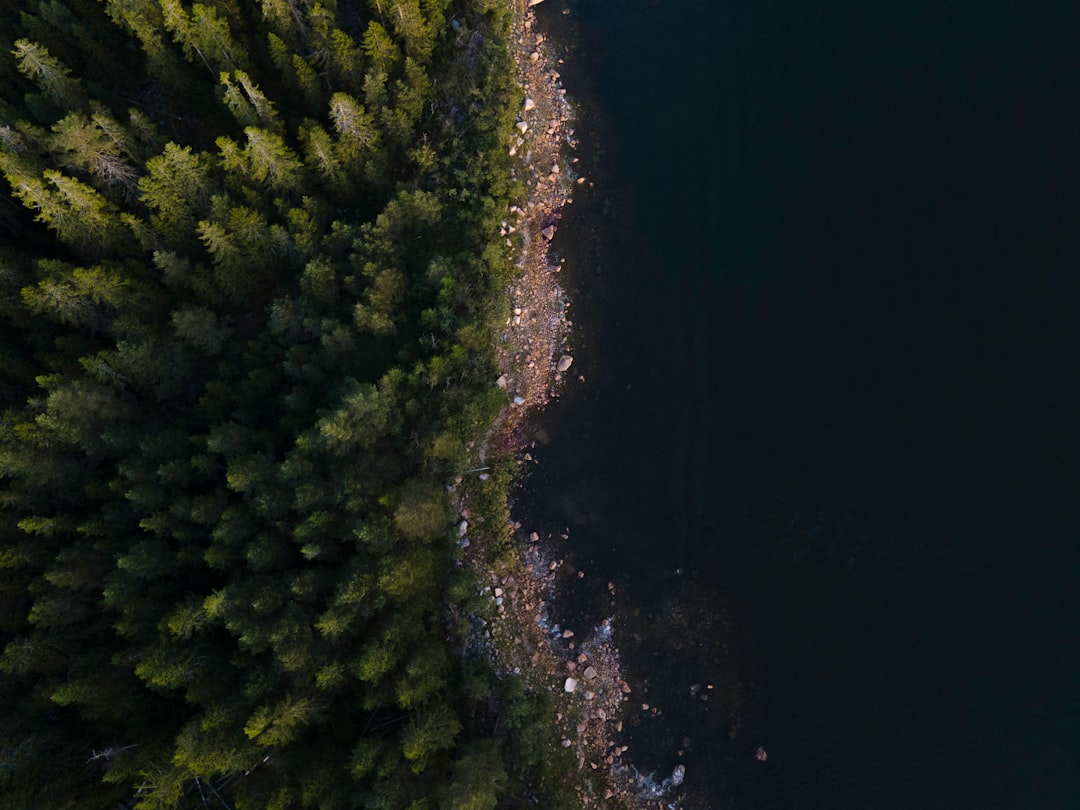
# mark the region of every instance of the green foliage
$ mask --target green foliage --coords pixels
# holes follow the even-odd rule
[[[402,734],[403,752],[414,774],[424,771],[431,760],[439,753],[453,747],[456,738],[461,730],[461,723],[447,704],[438,704],[434,709],[419,712],[414,716]]]
[[[476,590],[464,572],[454,572],[454,510],[446,486],[469,465],[469,448],[490,425],[502,394],[492,386],[496,302],[510,273],[493,237],[508,194],[505,149],[512,92],[502,13],[472,0],[381,0],[377,3],[206,0],[73,0],[8,14],[0,45],[0,161],[6,204],[0,205],[0,310],[9,327],[0,334],[0,739],[0,792],[12,807],[491,808],[523,792],[539,771],[492,716],[518,717],[523,696],[488,699],[493,676],[482,661],[461,659],[446,625]],[[482,31],[483,59],[447,33],[450,12]]]

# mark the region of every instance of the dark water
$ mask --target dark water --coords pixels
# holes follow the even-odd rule
[[[578,205],[556,243],[578,267],[576,368],[587,376],[547,418],[554,438],[529,489],[536,518],[570,527],[578,562],[597,577],[619,582],[625,653],[640,696],[665,712],[630,727],[637,764],[664,772],[685,761],[690,801],[709,808],[1080,808],[1080,6],[1053,0],[1044,3],[808,0],[570,0],[581,49],[567,64],[567,85],[587,100],[605,149],[602,187]],[[714,683],[708,704],[690,694],[691,684]],[[601,247],[581,248],[590,229],[599,229]],[[540,9],[555,22],[561,7],[550,1]],[[770,753],[764,764],[752,756],[759,743]]]

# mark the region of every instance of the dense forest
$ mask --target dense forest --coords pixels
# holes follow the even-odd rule
[[[496,677],[484,656],[464,654],[477,589],[458,548],[452,490],[501,404],[492,351],[511,265],[497,225],[513,195],[505,143],[519,99],[507,46],[509,7],[496,0],[0,0],[0,425],[0,805],[12,808],[485,808],[561,801],[545,769],[550,748],[540,710],[512,677]],[[476,485],[497,506],[502,481],[498,475]]]

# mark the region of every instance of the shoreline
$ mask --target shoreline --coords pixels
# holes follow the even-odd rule
[[[568,299],[559,281],[563,263],[552,253],[552,240],[575,190],[593,186],[577,172],[572,106],[560,81],[560,59],[539,27],[534,8],[544,1],[512,0],[510,47],[521,97],[513,132],[508,137],[513,179],[525,185],[525,202],[510,206],[499,234],[515,255],[517,271],[507,292],[511,313],[496,349],[500,377],[497,382],[508,398],[476,455],[481,466],[499,459],[512,459],[516,467],[533,460],[527,449],[533,444],[526,425],[530,416],[554,400],[573,373],[569,339]],[[630,762],[622,731],[631,690],[613,637],[616,586],[607,582],[613,615],[594,628],[563,628],[550,613],[563,577],[584,577],[564,563],[562,550],[550,548],[553,538],[525,528],[506,503],[509,525],[500,530],[508,553],[496,555],[476,549],[469,555],[490,609],[486,643],[497,672],[522,675],[528,690],[551,695],[557,712],[550,719],[563,749],[570,749],[576,761],[575,773],[567,774],[581,807],[628,808],[674,806],[669,785],[639,773]],[[467,522],[471,514],[466,507],[461,514]]]

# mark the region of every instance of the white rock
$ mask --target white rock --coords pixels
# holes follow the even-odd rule
[[[459,525],[458,528],[459,537],[463,537],[466,535],[468,528],[469,523],[465,520],[462,520]]]
[[[538,5],[544,1],[542,0],[528,0],[528,6],[532,7]]]
[[[521,395],[513,397],[513,404],[519,406],[525,404],[525,400]]]
[[[573,362],[572,356],[568,355],[562,355],[559,359],[556,366],[558,373],[566,372],[571,366]]]
[[[523,121],[518,121],[515,125],[518,130],[523,134],[528,130],[528,124]]]
[[[531,98],[526,98],[524,102],[524,109],[526,112],[530,111],[535,108],[535,101]]]
[[[546,239],[550,240],[554,237],[555,229],[553,225],[549,225],[542,229],[541,233]]]
[[[571,693],[575,692],[577,686],[577,682],[573,677],[569,677],[565,680],[564,687],[564,692]]]
[[[496,380],[496,384],[499,388],[504,389],[507,387],[508,381],[507,375],[503,374]]]
[[[683,783],[685,776],[685,766],[679,763],[674,770],[671,779],[671,784],[677,787]]]

